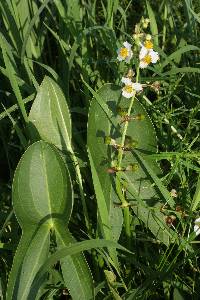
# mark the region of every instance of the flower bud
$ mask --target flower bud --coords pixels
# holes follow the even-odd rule
[[[170,227],[171,226],[172,226],[174,222],[176,219],[177,218],[173,215],[169,215],[171,216],[166,216],[165,219],[166,224]]]
[[[131,171],[134,172],[138,170],[139,168],[138,164],[136,163],[132,164],[131,164],[127,166],[125,170],[127,171]]]
[[[143,29],[147,29],[148,26],[150,22],[151,21],[147,18],[143,18],[142,16],[142,21],[141,19]]]
[[[170,193],[171,197],[176,198],[178,197],[177,191],[174,189],[172,189]]]
[[[104,143],[107,145],[115,145],[116,143],[116,141],[109,136],[106,136],[104,139]]]
[[[149,41],[152,39],[152,36],[149,34],[146,35],[146,40]]]
[[[155,92],[158,92],[160,88],[160,82],[159,81],[155,81],[155,82],[151,84],[151,88],[154,89]]]
[[[135,74],[136,73],[132,70],[134,69],[129,69],[127,75],[126,73],[126,77],[131,79]]]

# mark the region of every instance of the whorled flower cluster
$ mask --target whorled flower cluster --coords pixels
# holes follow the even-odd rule
[[[145,68],[151,63],[155,64],[159,59],[159,57],[158,52],[154,51],[153,48],[153,44],[151,40],[151,37],[147,37],[149,38],[145,40],[143,44],[141,42],[140,44],[141,48],[139,52],[139,68],[143,69]],[[122,89],[122,94],[125,98],[129,98],[133,97],[134,94],[137,93],[141,92],[143,89],[142,84],[137,82],[135,83],[131,81],[133,80],[129,77],[122,77],[122,78],[121,82],[125,84],[125,85]],[[117,55],[118,53],[117,59],[120,61],[124,61],[128,64],[133,56],[133,53],[131,49],[132,45],[126,41],[123,43],[123,47],[122,47],[117,50]]]

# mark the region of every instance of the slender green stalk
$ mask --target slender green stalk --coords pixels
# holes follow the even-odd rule
[[[121,201],[123,209],[124,215],[124,222],[125,230],[128,240],[128,248],[130,245],[130,239],[131,235],[130,224],[130,220],[129,209],[128,204],[122,192],[121,185],[121,176],[120,172],[117,172],[116,179],[116,188],[119,198]],[[121,166],[123,154],[123,148],[125,143],[125,139],[128,127],[129,122],[127,121],[126,121],[124,126],[122,134],[122,138],[119,151],[118,154],[118,167],[120,168]],[[134,94],[131,100],[128,110],[127,115],[130,116],[133,105],[135,98],[136,92],[134,92]],[[139,74],[139,66],[137,67],[136,82],[138,82]]]
[[[121,146],[119,150],[118,157],[118,167],[121,167],[121,164],[124,150],[123,152],[123,150],[124,144],[129,122],[127,121],[126,120],[123,130],[121,143],[120,147]],[[134,92],[134,94],[132,98],[131,97],[131,101],[128,109],[127,116],[130,116],[132,108],[135,98],[136,92]],[[139,67],[138,65],[136,79],[136,83],[138,82],[139,74]]]

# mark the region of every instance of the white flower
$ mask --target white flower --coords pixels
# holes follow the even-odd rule
[[[132,45],[131,44],[130,45],[127,41],[123,43],[124,47],[119,48],[117,51],[118,57],[116,58],[120,61],[121,61],[125,60],[127,63],[130,62],[131,57],[132,59],[133,53],[131,49]]]
[[[196,235],[196,236],[200,234],[200,217],[196,219],[194,223],[195,223],[194,227],[194,231]]]
[[[152,49],[148,50],[144,47],[142,47],[140,51],[139,57],[140,61],[139,67],[141,68],[145,68],[151,63],[155,64],[159,59],[159,57],[158,52],[157,52]]]
[[[141,49],[139,55],[140,62],[139,67],[143,69],[144,68],[145,68],[151,63],[156,63],[159,59],[159,57],[158,52],[154,51],[153,48],[153,42],[152,44],[151,40],[147,40],[143,43],[145,44],[141,44]]]
[[[125,98],[129,98],[133,97],[136,92],[139,92],[143,90],[142,85],[139,83],[133,83],[130,78],[122,77],[122,80],[121,80],[125,85],[122,89],[122,94]]]

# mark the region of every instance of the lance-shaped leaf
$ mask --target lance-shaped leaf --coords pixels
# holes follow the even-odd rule
[[[155,131],[148,115],[143,107],[137,99],[135,98],[126,134],[129,140],[135,141],[137,145],[137,150],[146,163],[145,165],[132,149],[125,151],[122,161],[122,168],[126,169],[128,166],[136,164],[140,167],[134,172],[130,170],[122,173],[122,177],[125,187],[127,184],[127,201],[135,201],[135,205],[139,206],[133,211],[145,224],[160,241],[167,245],[169,245],[170,237],[174,236],[174,232],[166,226],[164,215],[159,211],[163,201],[166,201],[165,194],[167,194],[166,190],[162,185],[158,177],[162,171],[154,160],[148,160],[148,155],[157,152],[157,143]],[[112,227],[109,221],[110,209],[113,205],[113,200],[111,194],[115,187],[113,174],[107,174],[106,171],[117,158],[117,149],[111,145],[106,145],[104,141],[105,136],[109,136],[113,140],[112,144],[120,145],[124,126],[123,117],[118,114],[119,110],[125,114],[129,106],[129,101],[121,96],[121,88],[112,84],[106,84],[100,89],[92,102],[90,110],[88,130],[88,143],[91,166],[94,184],[101,220],[105,230]],[[159,180],[160,187],[156,186]],[[103,108],[107,106],[106,110]]]

